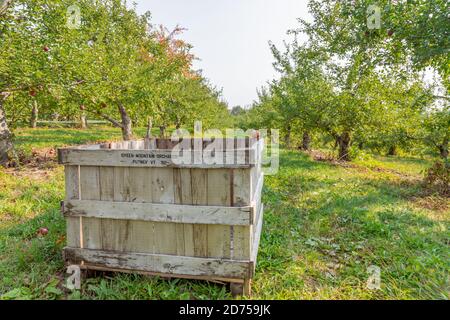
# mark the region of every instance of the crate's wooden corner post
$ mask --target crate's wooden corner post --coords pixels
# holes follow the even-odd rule
[[[251,289],[251,279],[247,278],[245,278],[243,283],[230,283],[230,290],[233,297],[238,297],[242,296],[247,298],[251,297],[252,292]]]
[[[66,241],[67,247],[83,247],[82,224],[82,217],[71,217],[66,214],[71,209],[68,203],[72,200],[76,200],[80,199],[80,167],[77,165],[71,165],[67,164],[68,158],[68,154],[70,153],[70,149],[65,148],[61,149],[58,149],[58,162],[64,165],[65,179],[65,199],[61,206],[66,222]],[[65,247],[64,252],[64,262],[68,265],[76,263],[71,259],[71,255],[68,255]]]

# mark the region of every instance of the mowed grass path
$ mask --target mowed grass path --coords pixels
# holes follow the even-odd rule
[[[307,155],[293,151],[281,151],[280,172],[275,176],[267,177],[264,188],[265,218],[252,297],[256,299],[448,299],[449,285],[449,211],[444,209],[432,210],[419,205],[421,196],[420,171],[429,165],[425,160],[379,157],[371,161],[358,161],[356,166],[344,167],[324,162],[315,162]],[[83,281],[81,291],[70,293],[63,286],[65,277],[61,251],[65,244],[65,223],[59,211],[59,203],[64,195],[63,170],[59,165],[54,164],[38,169],[22,168],[18,171],[0,169],[0,296],[5,299],[231,299],[227,287],[200,281],[170,280],[123,274],[103,274]],[[17,138],[19,148],[27,149],[40,148],[120,138],[120,132],[115,129],[95,129],[83,131],[61,129],[51,130],[19,131]],[[366,285],[369,275],[366,268],[373,265],[381,268],[381,290],[369,290]],[[38,236],[37,231],[41,226],[50,229],[47,236]]]

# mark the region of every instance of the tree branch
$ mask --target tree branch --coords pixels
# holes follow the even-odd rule
[[[99,116],[104,119],[112,123],[115,127],[122,128],[123,128],[123,125],[119,122],[111,117],[105,114],[103,114],[99,112],[88,110],[86,108],[86,111],[97,116]]]

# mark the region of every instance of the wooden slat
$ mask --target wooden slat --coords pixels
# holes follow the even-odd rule
[[[190,169],[191,177],[192,205],[207,205],[208,175],[208,171],[205,169]],[[194,257],[207,257],[208,237],[208,226],[203,224],[194,224],[192,232],[193,232],[194,244]]]
[[[153,222],[129,220],[128,231],[128,239],[126,247],[127,251],[131,252],[154,253],[155,236],[154,231],[155,225]],[[140,168],[129,168],[130,192],[130,201],[138,203],[151,203],[153,198],[151,185],[152,177],[152,169]]]
[[[195,280],[205,280],[211,282],[216,282],[222,285],[224,282],[240,284],[240,283],[244,284],[244,279],[232,278],[228,278],[217,276],[211,276],[189,275],[184,275],[171,273],[171,274],[164,273],[158,272],[153,272],[138,270],[134,270],[119,268],[108,267],[86,263],[85,263],[79,267],[83,270],[93,270],[100,271],[117,272],[135,274],[141,274],[139,275],[158,277],[171,279],[174,278],[186,279]]]
[[[174,176],[174,184],[175,200],[175,204],[184,205],[192,205],[193,200],[192,197],[192,188],[191,169],[184,169],[178,168],[173,170]],[[188,223],[178,224],[176,226],[177,250],[177,255],[194,256],[194,234],[193,232],[194,224]]]
[[[79,199],[80,195],[80,191],[79,186],[80,183],[79,178],[79,166],[65,166],[65,187],[66,193],[65,200],[75,200]],[[67,245],[73,247],[81,247],[82,245],[81,241],[80,224],[80,217],[67,217],[66,220],[66,237]]]
[[[207,199],[208,205],[217,206],[229,206],[231,202],[231,186],[230,188],[231,179],[230,170],[226,169],[208,169],[208,182]],[[232,227],[223,225],[213,225],[209,223],[207,237],[208,245],[207,247],[208,257],[216,257],[231,258],[231,253]]]
[[[210,206],[177,205],[173,204],[138,203],[130,202],[122,202],[83,200],[72,200],[64,203],[65,215],[69,217],[81,216],[91,218],[118,219],[123,219],[160,222],[183,223],[192,223],[222,225],[249,225],[253,223],[253,209],[250,207],[232,207]]]
[[[253,218],[254,210],[252,210],[250,219],[251,219],[250,225],[244,226],[234,226],[233,239],[233,254],[232,258],[235,259],[249,260],[251,252],[252,232],[252,224],[254,223]],[[251,178],[249,169],[234,169],[233,182],[233,205],[237,206],[251,203]]]
[[[79,174],[80,176],[79,170],[79,166],[65,166],[65,184],[66,198],[67,200],[78,199],[80,198],[80,187]]]
[[[66,238],[67,246],[76,247],[81,247],[80,230],[80,217],[67,217],[66,220]]]
[[[170,150],[133,150],[99,149],[95,150],[87,149],[59,149],[59,160],[60,164],[69,165],[94,166],[134,167],[169,167],[192,168],[248,168],[254,166],[246,160],[240,160],[241,162],[230,164],[224,163],[214,164],[196,163],[182,163],[182,157],[174,153]],[[203,159],[203,151],[185,151],[194,153],[194,155],[198,155],[199,159]],[[227,151],[225,151],[217,158],[225,159]],[[255,158],[255,149],[246,150],[249,151]],[[239,156],[241,153],[238,150],[230,152],[236,152]],[[205,153],[205,158],[209,157],[208,153]]]
[[[99,172],[99,167],[91,166],[80,166],[80,200],[100,200]]]
[[[130,201],[130,185],[129,168],[118,168],[116,167],[111,170],[100,167],[100,185],[101,203],[112,203],[112,201]],[[101,250],[125,251],[127,247],[129,231],[129,220],[102,219],[100,220],[101,230]]]
[[[84,261],[91,264],[115,268],[153,272],[158,272],[168,274],[190,275],[232,278],[247,278],[251,270],[251,263],[249,262],[220,259],[189,257],[156,254],[134,253],[125,253],[111,252],[103,250],[93,250],[65,247],[65,259],[73,263],[78,263],[78,261]]]
[[[173,169],[171,168],[160,168],[156,169],[152,169],[152,195],[154,204],[163,204],[170,205],[174,203],[175,199]],[[155,242],[155,253],[168,254],[177,254],[176,226],[175,223],[159,222],[154,222]],[[170,221],[170,219],[157,219],[154,221]],[[167,211],[164,213],[160,212],[160,214],[171,214]],[[149,204],[145,205],[149,207]],[[154,211],[154,213],[158,213]]]
[[[259,219],[256,227],[254,231],[254,233],[252,247],[251,261],[253,265],[252,272],[253,273],[256,267],[258,251],[259,251],[259,247],[262,229],[263,223],[263,216],[264,206],[265,205],[261,204],[260,209],[260,211],[258,215]]]
[[[80,200],[101,200],[100,187],[100,174],[99,167],[85,166],[80,166]],[[102,248],[101,233],[101,220],[93,218],[81,218],[82,242],[82,247],[92,249],[98,249]]]
[[[255,211],[254,212],[255,214],[254,221],[258,221],[258,215],[260,211],[262,192],[263,185],[264,181],[264,176],[263,172],[260,172],[260,174],[256,188],[253,194],[252,200],[251,204]]]

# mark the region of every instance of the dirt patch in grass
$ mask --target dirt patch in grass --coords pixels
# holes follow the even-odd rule
[[[314,161],[323,162],[329,163],[329,164],[345,168],[367,169],[367,168],[359,166],[351,162],[339,160],[337,160],[331,152],[324,152],[320,150],[311,150],[306,152]]]
[[[19,152],[16,156],[16,159],[12,160],[8,165],[4,172],[10,175],[21,178],[24,177],[31,178],[37,180],[43,180],[48,178],[52,173],[54,169],[58,166],[57,159],[57,153],[55,148],[43,148],[39,149],[33,149],[31,155],[27,155],[24,153]]]
[[[416,197],[412,198],[413,204],[421,208],[427,209],[432,211],[436,211],[440,213],[444,213],[449,211],[450,207],[449,204],[450,201],[448,197],[439,196],[433,195],[425,195],[422,197]],[[444,218],[444,214],[443,217],[441,218]]]
[[[37,167],[41,168],[46,166],[50,163],[51,164],[57,163],[57,152],[56,148],[50,147],[44,148],[33,148],[30,153],[20,149],[17,150],[12,154],[12,158],[6,166],[10,168],[15,168],[23,166],[33,167]]]

